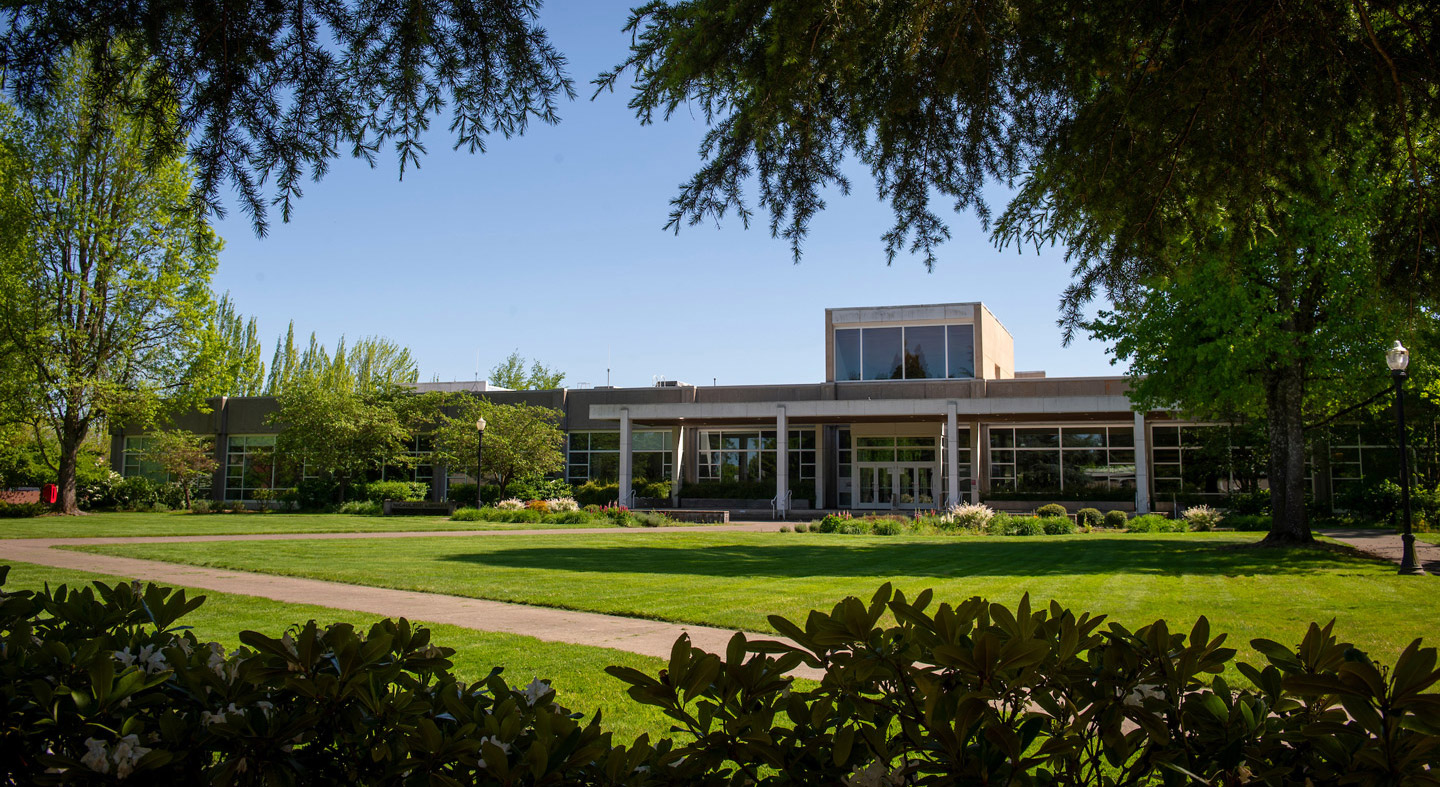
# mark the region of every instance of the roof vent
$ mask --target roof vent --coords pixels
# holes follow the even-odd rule
[[[655,380],[655,387],[660,388],[683,387],[695,387],[692,385],[683,381],[673,380],[662,380]]]

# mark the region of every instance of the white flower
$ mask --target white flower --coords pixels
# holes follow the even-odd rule
[[[117,744],[112,756],[116,765],[116,774],[119,779],[126,779],[133,771],[135,766],[151,749],[140,746],[137,735],[131,734],[121,738]]]
[[[522,691],[523,695],[529,705],[533,707],[546,694],[550,692],[551,688],[548,682],[542,680],[537,677]]]
[[[525,508],[525,503],[517,498],[509,498],[496,503],[494,507],[499,510],[520,510]]]
[[[549,499],[545,501],[550,511],[555,512],[571,512],[579,510],[579,505],[572,497],[561,497]]]
[[[107,747],[103,741],[94,738],[90,738],[85,741],[87,752],[80,760],[81,764],[96,772],[103,774],[109,773],[110,765],[107,755]]]
[[[844,783],[850,787],[887,787],[904,784],[904,778],[899,768],[892,772],[882,761],[874,760],[864,769],[857,769],[848,776]]]
[[[498,737],[490,736],[480,738],[479,746],[482,753],[482,757],[478,764],[481,769],[487,768],[487,765],[483,758],[483,748],[486,743],[492,744],[499,748],[504,755],[508,756],[511,752],[511,748],[510,744],[502,742]]]
[[[202,712],[202,723],[207,726],[223,723],[227,722],[227,713],[223,711],[213,714],[208,711]]]

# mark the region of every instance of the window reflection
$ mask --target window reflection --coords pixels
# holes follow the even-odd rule
[[[842,329],[835,331],[835,379],[844,381],[861,379],[861,364],[860,329]]]
[[[901,328],[874,328],[863,330],[863,380],[875,380],[903,379]]]

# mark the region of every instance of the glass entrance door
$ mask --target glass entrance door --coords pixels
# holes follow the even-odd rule
[[[889,465],[859,465],[858,470],[858,508],[892,508],[895,492],[895,477],[894,468]]]
[[[928,508],[934,506],[934,491],[933,486],[935,475],[934,467],[929,464],[898,465],[895,473],[896,485],[896,500],[900,508]]]

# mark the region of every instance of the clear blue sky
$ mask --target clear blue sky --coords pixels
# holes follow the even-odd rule
[[[644,386],[658,376],[701,384],[799,383],[824,380],[823,310],[828,307],[984,301],[1015,336],[1017,367],[1062,376],[1115,374],[1102,345],[1081,339],[1064,349],[1054,319],[1068,273],[1061,249],[997,251],[972,215],[951,215],[952,235],[933,274],[916,257],[902,256],[887,268],[880,237],[892,219],[867,173],[857,168],[851,196],[831,195],[828,209],[814,220],[802,263],[794,265],[786,241],[771,238],[763,215],[747,231],[738,220],[665,231],[670,199],[697,164],[703,122],[689,115],[642,128],[627,107],[624,89],[591,101],[590,79],[622,58],[629,38],[621,32],[631,1],[550,0],[541,20],[565,56],[581,97],[562,106],[559,126],[533,125],[522,138],[491,138],[486,154],[452,153],[447,116],[436,120],[423,164],[400,180],[393,155],[373,168],[345,158],[319,184],[309,184],[289,225],[274,218],[269,236],[258,240],[235,205],[217,228],[227,241],[214,287],[230,291],[241,311],[258,317],[267,357],[291,318],[301,339],[313,332],[332,349],[338,336],[382,335],[411,348],[423,379],[472,379],[513,350],[567,372],[566,385],[604,385],[608,359],[614,385]]]

